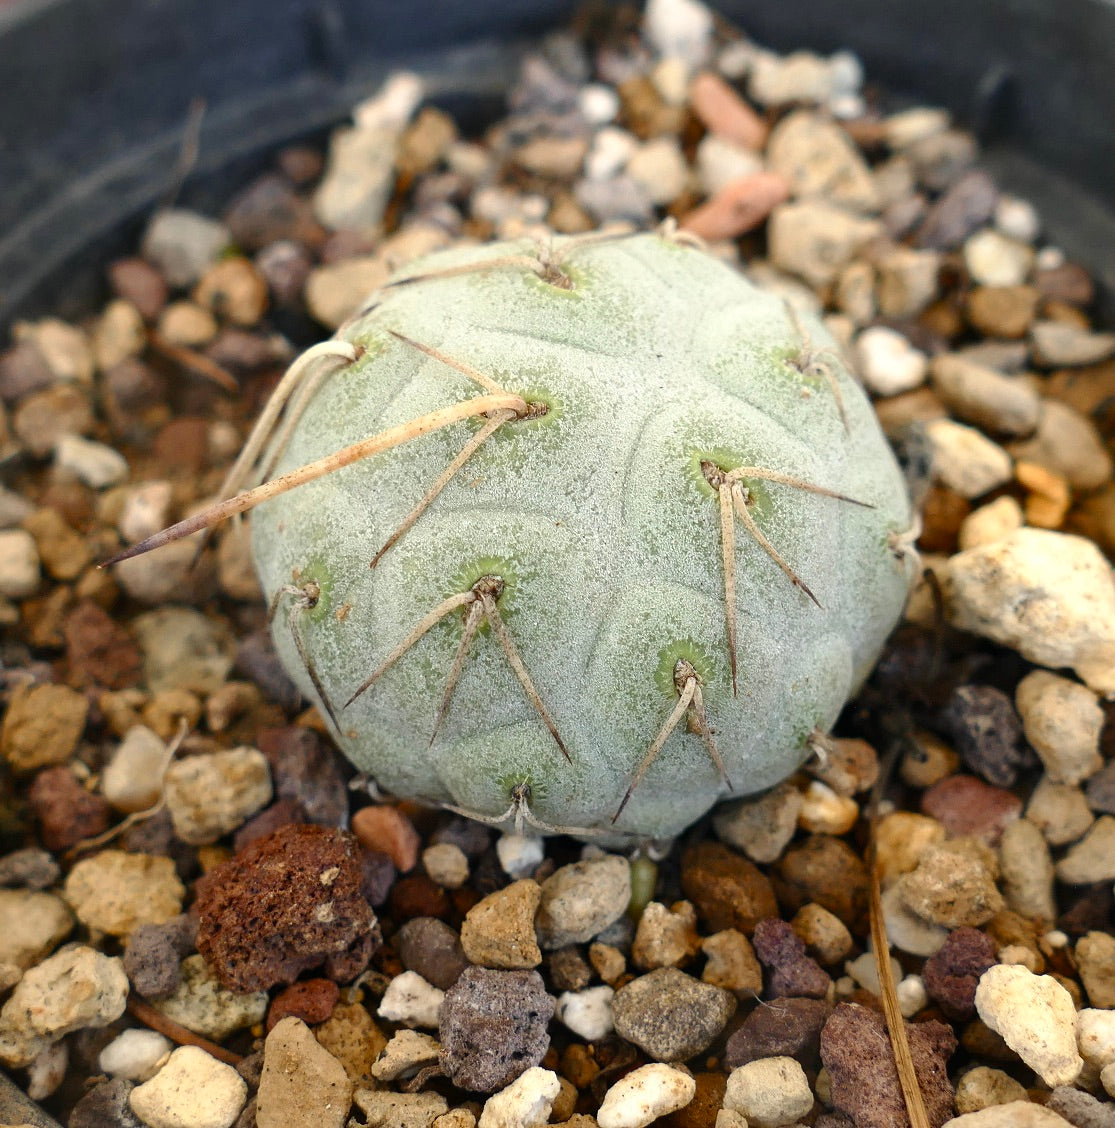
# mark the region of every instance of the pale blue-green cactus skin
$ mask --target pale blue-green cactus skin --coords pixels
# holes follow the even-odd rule
[[[391,334],[403,334],[550,408],[544,417],[507,423],[479,448],[412,527],[372,569],[372,558],[481,424],[470,419],[371,457],[266,502],[252,514],[254,554],[265,593],[279,608],[272,626],[280,656],[305,694],[319,702],[307,660],[339,721],[338,745],[383,791],[498,821],[516,805],[531,827],[560,829],[612,843],[671,838],[724,798],[766,789],[801,766],[813,731],[827,732],[874,662],[904,606],[913,563],[895,544],[913,523],[903,479],[870,404],[821,326],[704,252],[655,234],[556,247],[568,290],[513,262],[461,272],[446,269],[533,254],[530,244],[455,249],[414,264],[403,275],[422,279],[383,289],[337,335],[365,351],[324,378],[281,454],[277,474],[434,409],[484,393],[469,377]],[[464,626],[463,609],[447,615],[349,706],[347,699],[427,613],[486,574],[504,580],[499,613],[570,755],[566,761],[487,625],[473,640],[440,730],[430,739]],[[738,696],[730,676],[719,498],[700,470],[702,457],[726,470],[747,465],[778,471],[867,503],[862,507],[776,482],[751,480],[752,516],[771,543],[817,598],[817,607],[737,521],[735,528]],[[707,718],[732,788],[720,774],[696,725],[679,723],[613,823],[635,771],[680,697],[672,675],[680,658],[697,672]],[[283,587],[313,581],[321,591],[316,606],[287,613]]]

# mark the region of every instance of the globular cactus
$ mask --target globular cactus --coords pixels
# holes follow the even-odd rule
[[[226,503],[218,517],[268,498],[252,517],[254,553],[284,665],[329,719],[343,752],[387,793],[443,806],[503,826],[571,834],[613,843],[671,838],[723,798],[766,789],[798,768],[865,678],[903,607],[913,566],[910,507],[901,474],[865,397],[821,325],[676,236],[639,235],[458,248],[411,265],[285,381],[240,466],[259,458],[269,482]]]

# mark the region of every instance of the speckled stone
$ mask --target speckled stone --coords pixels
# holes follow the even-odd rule
[[[662,968],[635,979],[618,991],[613,1001],[613,1017],[617,1033],[640,1048],[652,1059],[660,1061],[684,1061],[706,1050],[723,1029],[736,1007],[735,997],[727,991],[699,981],[676,968]]]

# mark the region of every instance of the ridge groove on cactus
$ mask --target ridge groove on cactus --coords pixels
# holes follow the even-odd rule
[[[226,483],[225,501],[126,552],[132,555],[253,508],[253,547],[279,653],[306,696],[319,704],[343,752],[385,792],[446,807],[492,823],[574,834],[614,844],[670,838],[723,798],[768,788],[796,769],[866,677],[904,605],[914,564],[911,509],[901,473],[862,390],[821,325],[674,235],[557,238],[549,249],[523,243],[456,248],[415,263],[365,303],[332,340],[307,351],[281,382]]]

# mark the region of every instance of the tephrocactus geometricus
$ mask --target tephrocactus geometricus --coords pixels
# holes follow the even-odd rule
[[[178,532],[252,507],[253,550],[282,660],[306,696],[318,703],[344,753],[383,790],[531,833],[565,832],[610,844],[670,838],[722,799],[766,789],[797,769],[867,675],[903,607],[914,565],[908,539],[913,519],[902,476],[865,396],[820,324],[677,236],[648,234],[460,247],[412,264],[325,343],[307,352],[282,382],[228,484],[237,491],[252,465],[265,481]]]

